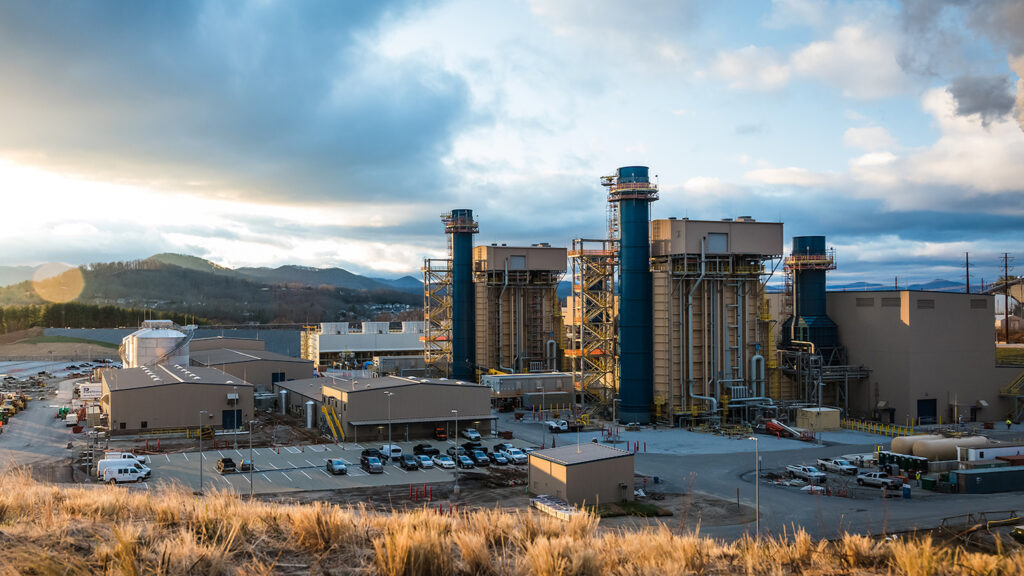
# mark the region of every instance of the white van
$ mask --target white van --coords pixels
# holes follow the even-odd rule
[[[392,461],[398,460],[403,456],[403,451],[401,447],[397,445],[393,444],[384,444],[378,449],[382,454]]]
[[[97,477],[102,477],[106,469],[114,468],[133,467],[141,473],[143,477],[148,479],[151,475],[151,469],[147,466],[128,459],[118,459],[100,460],[96,465],[96,473]]]
[[[103,473],[102,480],[111,484],[130,482],[141,482],[145,479],[142,471],[136,468],[134,464],[127,463],[122,466],[107,468]]]
[[[148,456],[137,456],[128,452],[106,451],[103,459],[111,460],[109,459],[129,459],[134,460],[142,464],[148,464],[150,460]]]

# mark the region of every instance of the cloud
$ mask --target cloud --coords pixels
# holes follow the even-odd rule
[[[843,142],[845,146],[869,151],[889,149],[896,145],[895,140],[885,128],[878,126],[870,127],[854,127],[846,130],[843,137]]]
[[[798,25],[806,25],[816,28],[821,28],[827,25],[829,18],[827,12],[828,6],[824,3],[814,0],[772,0],[772,9],[765,21],[765,25],[770,28],[783,29]]]
[[[816,173],[806,169],[797,167],[787,167],[785,168],[767,168],[750,171],[745,174],[745,178],[765,184],[804,187],[818,187],[827,186],[833,180],[829,174]]]
[[[1010,85],[1009,78],[1002,76],[960,76],[952,80],[948,90],[955,100],[957,114],[964,116],[979,114],[983,124],[987,126],[991,121],[1004,117],[1013,109],[1015,102],[1014,97],[1010,92]]]
[[[790,79],[791,71],[788,66],[781,62],[773,50],[750,45],[735,51],[719,53],[711,67],[712,74],[721,79],[728,81],[730,88],[742,90],[769,91],[780,89],[786,85]]]
[[[308,2],[298,10],[288,3],[257,2],[232,5],[200,2],[136,3],[115,8],[107,2],[83,1],[71,5],[47,1],[0,4],[0,77],[4,78],[4,106],[0,106],[0,153],[36,156],[43,167],[176,190],[250,199],[280,200],[297,196],[324,201],[362,199],[371,190],[377,202],[399,202],[425,185],[441,191],[448,176],[440,164],[459,128],[484,117],[469,115],[469,90],[462,79],[420,59],[390,60],[376,53],[372,43],[381,21],[397,18],[409,9],[404,3],[362,3]]]

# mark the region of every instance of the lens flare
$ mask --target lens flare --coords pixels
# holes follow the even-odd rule
[[[64,303],[72,301],[80,295],[84,288],[84,279],[81,269],[58,263],[46,263],[35,272],[32,282],[33,290],[44,300],[54,303]]]

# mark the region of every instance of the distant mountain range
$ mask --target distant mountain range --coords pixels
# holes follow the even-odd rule
[[[359,275],[340,268],[318,268],[290,265],[285,265],[277,268],[257,267],[228,268],[198,257],[171,253],[160,253],[140,261],[178,267],[182,269],[241,279],[248,279],[261,284],[277,285],[282,284],[299,284],[312,287],[325,285],[356,290],[396,290],[413,294],[422,294],[422,282],[411,276],[406,276],[396,279],[374,278]],[[0,266],[0,286],[7,286],[31,280],[38,267],[20,266]]]

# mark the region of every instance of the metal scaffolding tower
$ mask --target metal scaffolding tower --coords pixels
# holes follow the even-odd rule
[[[424,287],[424,355],[427,369],[445,377],[449,377],[452,360],[452,259],[424,259],[424,264],[422,268]]]
[[[573,294],[572,301],[572,320],[566,354],[570,360],[577,389],[584,392],[590,399],[602,404],[610,403],[617,390],[617,346],[615,284],[618,244],[614,239],[574,239],[569,255],[572,269]]]

